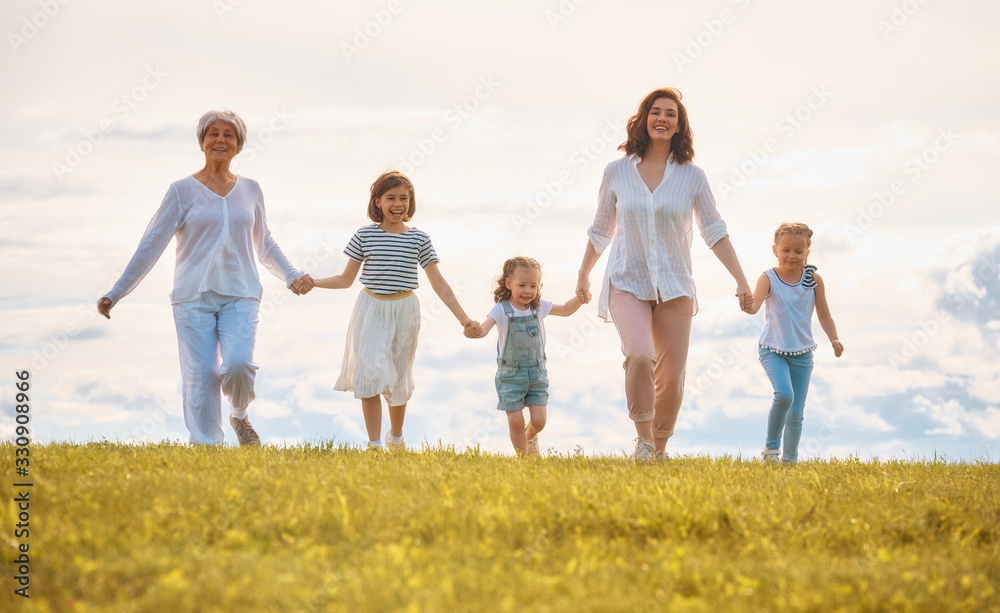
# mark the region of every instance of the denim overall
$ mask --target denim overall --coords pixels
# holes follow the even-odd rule
[[[514,317],[514,311],[508,301],[503,301],[503,307],[507,320],[507,332],[503,353],[498,359],[498,369],[495,381],[499,400],[498,409],[505,411],[520,411],[527,405],[547,406],[548,397],[548,383],[544,349],[541,334],[541,324],[537,309],[532,309],[532,316]]]

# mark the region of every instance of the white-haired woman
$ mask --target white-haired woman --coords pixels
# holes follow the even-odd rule
[[[260,446],[260,439],[247,417],[247,408],[254,395],[255,364],[253,354],[262,288],[253,255],[298,296],[313,288],[312,279],[292,266],[268,230],[261,188],[256,181],[233,174],[229,166],[246,142],[246,124],[238,115],[228,110],[206,112],[199,120],[196,137],[205,156],[205,168],[172,184],[149,224],[135,252],[120,279],[98,303],[98,312],[110,319],[110,310],[136,287],[155,264],[173,237],[177,238],[176,262],[171,299],[177,333],[182,377],[184,418],[192,443],[215,444],[223,441],[220,390],[230,402],[230,422],[241,446]]]

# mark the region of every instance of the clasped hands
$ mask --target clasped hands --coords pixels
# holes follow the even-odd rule
[[[465,337],[475,339],[484,337],[486,334],[480,322],[468,318],[462,322]]]
[[[292,292],[297,295],[304,295],[310,291],[316,285],[313,279],[310,275],[306,274],[301,277],[295,279],[289,287]]]

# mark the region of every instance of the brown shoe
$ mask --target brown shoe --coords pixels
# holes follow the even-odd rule
[[[248,418],[240,420],[230,415],[230,423],[237,435],[239,443],[241,447],[261,447],[261,441],[253,426],[251,424]]]

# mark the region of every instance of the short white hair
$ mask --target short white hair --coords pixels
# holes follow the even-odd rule
[[[241,152],[245,143],[247,130],[244,120],[234,112],[228,109],[222,111],[212,110],[207,112],[202,115],[198,123],[197,130],[197,135],[199,147],[203,145],[208,126],[216,120],[222,120],[232,125],[236,131],[237,135],[237,154]]]

